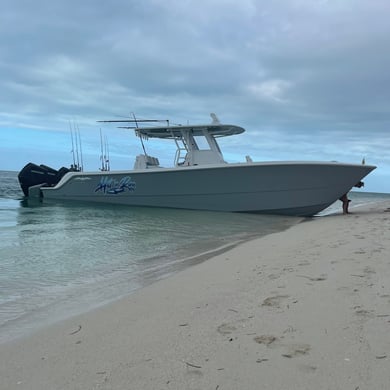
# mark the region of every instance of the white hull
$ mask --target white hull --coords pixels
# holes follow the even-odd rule
[[[304,216],[314,215],[333,203],[375,168],[374,166],[337,163],[333,162],[274,162],[270,163],[230,164],[137,170],[112,172],[68,172],[55,187],[40,187],[43,199],[69,200],[118,204],[136,206],[162,207],[237,212],[267,213]]]

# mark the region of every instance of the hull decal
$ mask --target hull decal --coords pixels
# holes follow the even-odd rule
[[[96,188],[94,192],[102,192],[105,194],[116,194],[121,193],[126,191],[126,190],[131,192],[135,191],[136,187],[136,182],[133,181],[130,176],[126,176],[119,179],[115,179],[106,176],[101,178],[100,182]]]

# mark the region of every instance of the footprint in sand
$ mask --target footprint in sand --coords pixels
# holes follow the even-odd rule
[[[217,327],[217,330],[219,334],[225,335],[230,334],[240,329],[244,329],[245,327],[245,323],[250,319],[239,319],[235,321],[232,323],[223,323]]]
[[[304,275],[296,275],[299,277],[305,278],[311,281],[323,281],[327,280],[327,275],[323,275],[325,274],[322,275],[317,277],[313,277]]]
[[[284,357],[291,358],[299,356],[307,355],[311,349],[311,347],[309,344],[301,343],[296,343],[288,345],[280,344],[278,337],[271,335],[262,335],[254,337],[254,341],[258,344],[262,344],[270,348],[273,347],[282,347],[286,348],[286,352],[281,355]]]
[[[358,249],[360,250],[354,251],[354,254],[366,254],[366,252],[362,249]]]
[[[281,301],[287,298],[289,298],[289,295],[279,295],[275,296],[269,297],[263,300],[262,306],[276,307],[280,307],[280,305]]]
[[[264,345],[269,346],[276,341],[277,341],[277,337],[272,335],[262,335],[254,337],[254,341],[259,344],[263,344]]]
[[[302,356],[308,354],[311,348],[312,347],[308,344],[294,344],[287,346],[287,352],[281,355],[288,358],[298,357],[296,356]]]
[[[220,334],[227,335],[225,334],[230,334],[237,330],[238,329],[234,326],[230,324],[229,324],[224,323],[219,326],[218,326],[217,330]]]
[[[361,317],[371,317],[373,316],[373,312],[372,310],[368,310],[357,307],[356,306],[355,314]]]
[[[285,353],[282,354],[283,357],[291,358],[308,354],[311,348],[310,344],[298,343],[287,345],[283,346],[287,349]],[[261,335],[255,337],[254,340],[257,344],[261,344],[271,348],[271,347],[282,346],[278,343],[279,339],[275,336],[271,335]]]

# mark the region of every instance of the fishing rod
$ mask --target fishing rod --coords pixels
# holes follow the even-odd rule
[[[100,170],[103,171],[105,170],[104,164],[103,153],[103,144],[102,131],[100,127],[100,137],[101,149],[101,153],[100,157],[101,163],[102,165]]]
[[[72,150],[71,150],[73,158],[73,163],[72,167],[75,167],[76,163],[75,157],[74,144],[74,140],[72,128],[71,122],[69,121],[70,132],[71,138]]]
[[[105,136],[105,152],[106,162],[105,166],[107,171],[110,171],[110,163],[109,148],[108,139],[106,135]]]
[[[76,124],[77,128],[78,139],[80,151],[80,166],[78,167],[80,171],[83,171],[83,157],[82,148],[81,135],[78,124]]]

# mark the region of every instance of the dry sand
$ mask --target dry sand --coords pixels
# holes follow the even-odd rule
[[[46,328],[33,335],[0,346],[0,389],[52,390],[61,389],[176,389],[229,390],[238,389],[390,389],[390,204],[383,203],[359,209],[349,216],[337,215],[313,219],[281,232],[248,242],[178,274],[141,290],[117,302]]]

